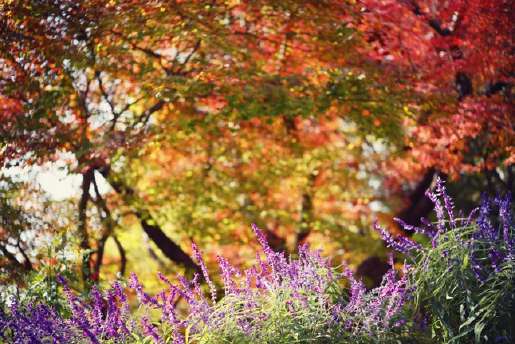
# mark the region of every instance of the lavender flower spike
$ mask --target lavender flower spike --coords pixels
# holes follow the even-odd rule
[[[156,343],[163,343],[163,342],[157,331],[157,330],[153,324],[152,324],[147,316],[143,316],[141,320],[141,323],[144,335],[145,335],[152,338]]]
[[[436,188],[437,192],[443,200],[445,209],[448,215],[451,228],[456,228],[456,223],[454,215],[454,204],[452,200],[447,193],[443,180],[439,177],[437,175],[436,182]]]
[[[379,232],[382,238],[386,243],[388,247],[390,247],[395,250],[402,253],[407,254],[412,250],[417,250],[421,248],[419,244],[405,237],[401,236],[395,238],[385,229],[380,226],[376,220],[374,223],[374,229]]]
[[[192,244],[192,248],[194,255],[195,258],[198,264],[199,264],[204,278],[209,287],[213,304],[216,302],[216,297],[217,293],[216,288],[210,277],[201,253],[197,245],[193,242]]]
[[[269,263],[273,263],[275,254],[273,251],[270,247],[266,238],[263,232],[254,224],[251,225],[251,226],[255,234],[258,241],[262,247],[263,251],[265,254],[267,258]]]

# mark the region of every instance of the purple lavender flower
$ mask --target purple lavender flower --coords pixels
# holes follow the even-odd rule
[[[436,182],[436,190],[440,197],[442,197],[447,214],[449,218],[449,221],[451,228],[456,228],[456,224],[454,214],[454,205],[451,198],[449,196],[445,187],[443,180],[438,176],[437,175]]]
[[[163,341],[161,337],[160,337],[156,327],[151,323],[148,317],[149,316],[143,316],[141,320],[142,329],[144,335],[150,337],[157,343],[163,343]]]
[[[114,303],[114,300],[109,299],[108,306],[108,310],[110,314],[116,314],[114,318],[114,325],[125,335],[129,335],[130,331],[126,324],[130,317],[129,305],[127,299],[127,297],[122,287],[118,281],[115,281],[112,286],[112,295],[118,299],[118,303]]]
[[[197,262],[200,266],[201,270],[205,280],[209,287],[211,295],[211,299],[213,303],[215,303],[217,294],[216,288],[214,284],[211,280],[201,253],[197,245],[193,242],[192,245],[192,249],[194,253],[194,256]]]
[[[182,321],[180,321],[175,308],[175,299],[178,294],[178,288],[171,288],[168,294],[166,294],[166,298],[163,304],[162,315],[162,320],[168,322],[172,327],[173,336],[175,344],[180,344],[184,343],[184,339],[180,331],[184,324]]]
[[[104,304],[104,300],[101,294],[98,290],[96,286],[93,286],[89,296],[93,299],[92,305],[91,316],[91,323],[92,331],[96,336],[100,336],[103,331],[103,318]]]
[[[181,288],[177,288],[183,293],[180,293],[183,298],[187,301],[190,306],[195,306],[196,304],[196,300],[195,291],[192,289],[190,281],[188,281],[185,277],[181,275],[177,275],[177,279],[178,279],[181,285]]]
[[[510,259],[513,259],[515,254],[515,242],[514,227],[512,219],[512,215],[511,204],[512,200],[511,198],[511,194],[508,193],[505,197],[497,199],[497,201],[499,208],[499,216],[501,220],[503,229],[503,239],[507,247],[508,255]]]
[[[489,257],[491,262],[491,267],[495,270],[493,271],[499,272],[500,270],[500,264],[503,260],[504,259],[504,255],[500,250],[496,248],[492,248],[489,253]]]
[[[425,218],[421,218],[421,223],[422,221],[423,226],[419,227],[407,224],[406,222],[399,218],[395,217],[392,219],[399,224],[404,230],[408,232],[412,232],[420,234],[425,235],[430,238],[434,237],[436,233],[435,234],[434,226],[430,223]]]
[[[78,336],[78,334],[69,323],[62,319],[54,310],[47,306],[42,304],[22,306],[14,302],[7,313],[0,309],[0,340],[3,339],[3,342],[24,343],[39,343],[48,342],[51,340],[55,343],[68,343],[74,341]]]
[[[476,221],[478,228],[477,237],[485,239],[491,242],[495,242],[498,238],[499,234],[497,230],[494,227],[490,220],[490,216],[492,211],[492,203],[490,198],[485,194],[482,195],[480,210],[478,217]]]
[[[515,239],[513,235],[513,226],[511,222],[511,196],[497,197],[493,200],[483,193],[481,200],[481,204],[478,210],[479,214],[476,220],[476,229],[470,241],[470,252],[469,254],[472,265],[472,270],[477,279],[482,283],[486,282],[491,272],[500,272],[502,263],[512,261],[514,256],[513,245]],[[486,260],[490,261],[489,265],[483,264]],[[498,213],[496,213],[496,207],[498,207]],[[493,216],[495,218],[492,222]]]
[[[276,254],[270,247],[266,238],[263,232],[254,224],[251,224],[252,228],[261,247],[266,258],[266,261],[273,271],[277,268],[277,266],[284,262],[280,255]]]
[[[471,225],[473,220],[479,212],[480,211],[480,207],[476,207],[470,212],[466,220],[463,225],[463,226],[467,226]]]
[[[399,236],[395,238],[385,229],[380,226],[377,221],[374,224],[374,229],[379,232],[382,238],[388,246],[397,251],[405,254],[409,254],[409,252],[413,250],[417,250],[421,248],[419,244],[403,236]]]
[[[76,297],[69,287],[63,277],[58,276],[58,281],[62,284],[64,292],[67,298],[70,307],[72,311],[71,321],[80,328],[87,337],[95,344],[100,343],[97,337],[91,330],[92,326],[88,319],[87,314],[86,306]]]
[[[238,292],[237,286],[233,280],[233,277],[239,275],[238,271],[224,258],[221,256],[217,256],[217,260],[220,268],[222,278],[225,288],[225,295],[232,294],[237,294]]]
[[[139,300],[142,304],[150,304],[154,306],[159,307],[159,303],[158,302],[155,298],[150,296],[143,291],[143,287],[139,281],[136,274],[131,272],[129,280],[129,287],[135,290]]]
[[[363,302],[363,297],[366,291],[365,285],[360,281],[356,280],[352,272],[349,268],[346,268],[344,272],[344,276],[349,280],[351,284],[350,293],[350,299],[348,303],[345,308],[346,311],[351,312],[355,311]]]
[[[437,218],[437,229],[439,233],[444,231],[445,217],[444,209],[439,198],[439,194],[431,191],[432,190],[427,190],[425,194],[433,203],[435,207],[435,210]]]

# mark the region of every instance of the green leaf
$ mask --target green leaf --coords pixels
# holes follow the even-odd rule
[[[481,334],[485,326],[485,323],[481,322],[478,322],[474,327],[475,340],[477,343],[481,342]]]

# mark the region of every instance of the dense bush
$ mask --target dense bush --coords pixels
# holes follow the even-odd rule
[[[160,279],[169,287],[155,296],[148,295],[133,273],[127,284],[138,296],[139,310],[131,313],[122,283],[116,282],[105,293],[93,288],[87,300],[81,299],[60,279],[70,309],[60,312],[44,304],[21,304],[15,300],[0,313],[0,334],[5,341],[20,343],[72,343],[79,342],[106,343],[152,342],[165,343],[291,343],[295,342],[334,343],[444,342],[449,343],[491,342],[506,343],[513,341],[514,287],[514,252],[515,242],[510,198],[483,199],[480,207],[466,218],[456,216],[442,183],[438,182],[435,192],[428,194],[435,204],[437,221],[416,229],[399,221],[406,229],[422,234],[428,238],[426,246],[405,237],[392,237],[387,230],[377,226],[387,244],[403,254],[408,262],[399,274],[393,267],[393,255],[390,260],[392,267],[386,274],[380,287],[367,291],[362,282],[355,279],[350,270],[333,268],[328,260],[302,245],[295,257],[272,251],[260,229],[252,226],[263,251],[257,257],[254,265],[244,271],[239,270],[222,257],[218,257],[224,296],[217,301],[218,292],[208,273],[198,248],[193,245],[196,260],[201,267],[202,275],[196,274],[191,281],[179,275],[177,286],[160,274]],[[184,313],[176,307],[179,298],[185,300],[188,307]],[[201,285],[201,279],[205,282],[206,288]]]
[[[414,268],[410,275],[410,285],[414,285],[414,306],[429,318],[433,335],[439,342],[460,343],[484,342],[511,343],[514,335],[515,293],[515,237],[513,231],[511,200],[509,195],[493,198],[483,197],[480,207],[476,209],[466,218],[457,218],[454,212],[452,201],[447,195],[442,183],[438,180],[435,192],[427,194],[434,203],[438,221],[434,224],[426,223],[424,228],[415,228],[407,225],[398,220],[405,229],[417,232],[429,237],[431,244],[426,247],[417,247],[412,257],[409,251],[416,247],[397,244],[397,248],[406,253],[408,257],[414,261]],[[473,224],[472,218],[478,214]]]

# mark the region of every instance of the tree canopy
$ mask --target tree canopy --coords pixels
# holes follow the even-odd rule
[[[490,191],[513,190],[513,164],[515,157],[512,95],[513,32],[508,2],[498,1],[319,1],[192,1],[20,0],[0,3],[0,163],[5,171],[59,163],[70,174],[82,177],[78,198],[58,202],[43,194],[26,178],[2,176],[0,187],[0,255],[2,272],[31,271],[44,263],[44,244],[35,238],[64,238],[62,247],[75,247],[84,284],[99,280],[102,271],[125,272],[127,264],[136,264],[140,253],[149,252],[145,259],[176,269],[199,270],[187,248],[193,239],[208,251],[215,246],[225,247],[229,254],[244,261],[250,253],[238,248],[250,238],[249,222],[262,226],[274,248],[294,252],[299,242],[324,243],[324,248],[337,255],[343,248],[346,259],[356,265],[373,255],[384,256],[384,247],[369,230],[374,216],[388,223],[395,214],[413,225],[433,208],[423,192],[437,175],[445,176],[466,190],[461,199],[465,204],[485,187]]]

